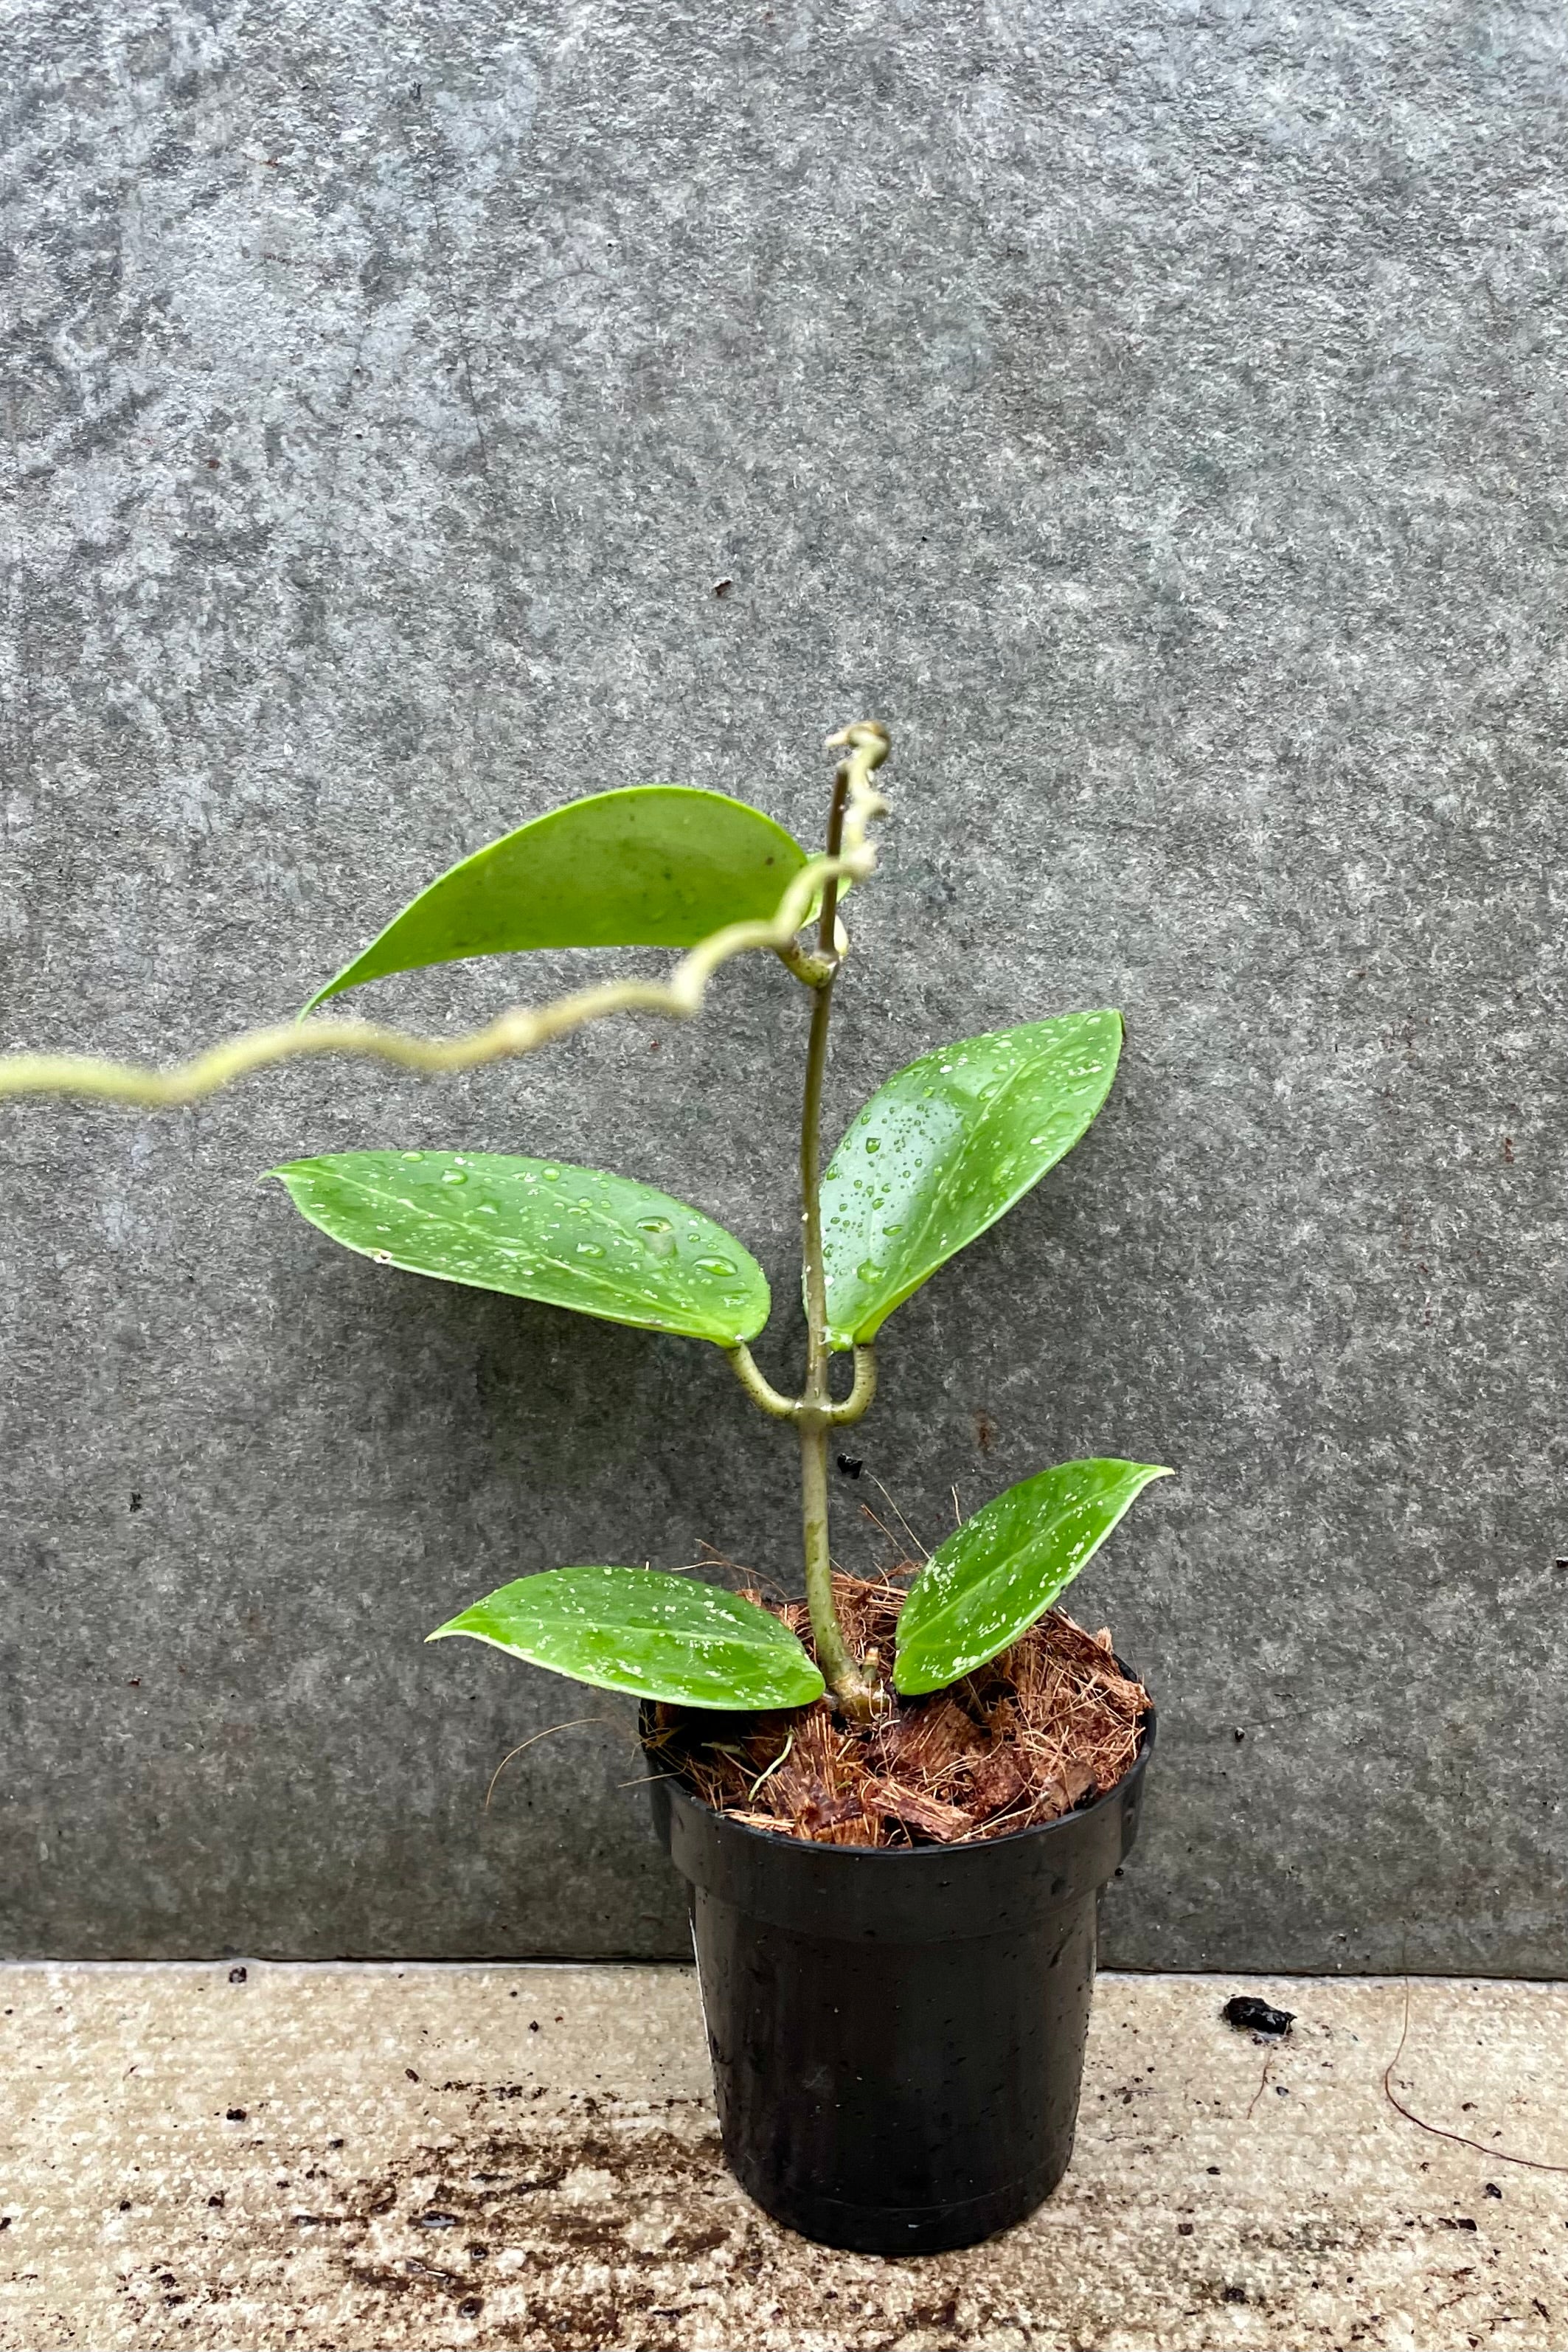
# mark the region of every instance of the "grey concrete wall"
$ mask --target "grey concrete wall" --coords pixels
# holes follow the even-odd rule
[[[1079,1154],[889,1326],[883,1399],[858,1449],[921,1531],[1049,1460],[1109,1450],[1175,1465],[1080,1588],[1163,1702],[1156,1803],[1107,1924],[1116,1961],[1168,1966],[1563,1972],[1561,1411],[1563,918],[1550,893],[1562,835],[1564,349],[1561,10],[1089,0],[785,0],[729,8],[354,0],[334,10],[17,0],[5,13],[10,450],[3,1042],[168,1055],[287,1011],[444,863],[578,789],[665,776],[740,790],[805,832],[818,821],[827,727],[872,711],[898,734],[884,871],[860,900],[831,1089],[840,1120],[893,1065],[944,1037],[1077,1004],[1120,1003],[1131,1037],[1119,1093]],[[173,1117],[26,1105],[4,1111],[4,1948],[16,1954],[664,1954],[683,1948],[677,1897],[646,1832],[625,1724],[560,1732],[484,1787],[509,1746],[597,1703],[468,1644],[420,1647],[426,1628],[507,1575],[567,1559],[790,1560],[791,1460],[711,1351],[377,1272],[305,1227],[256,1173],[285,1155],[376,1142],[545,1150],[647,1175],[735,1224],[779,1282],[778,1371],[794,1348],[789,1152],[801,1012],[782,973],[732,971],[701,1032],[602,1031],[517,1071],[437,1087],[369,1072],[289,1071]],[[570,958],[386,984],[388,1010],[456,1022],[581,968]],[[845,1557],[875,1557],[858,1487],[839,1494]]]

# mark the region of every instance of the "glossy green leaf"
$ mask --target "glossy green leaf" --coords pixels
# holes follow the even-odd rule
[[[393,973],[472,957],[539,949],[642,945],[689,947],[735,920],[769,919],[806,855],[791,835],[763,812],[721,793],[671,785],[653,785],[595,794],[553,810],[476,853],[437,879],[310,1001],[305,1012],[345,990]]]
[[[1050,1606],[1098,1549],[1146,1485],[1171,1473],[1158,1466],[1105,1458],[1063,1464],[1018,1483],[987,1504],[939,1548],[912,1586],[898,1620],[894,1682],[899,1693],[915,1695],[944,1687],[1002,1653]]]
[[[465,1634],[588,1685],[698,1707],[732,1709],[795,1707],[810,1704],[825,1691],[824,1679],[794,1633],[771,1613],[742,1597],[685,1578],[655,1570],[584,1565],[543,1572],[507,1584],[441,1626],[428,1640]]]
[[[700,1211],[635,1181],[565,1163],[509,1155],[426,1151],[344,1151],[273,1169],[303,1215],[343,1244],[382,1264],[468,1286],[540,1300],[614,1321],[732,1346],[759,1333],[768,1318],[770,1291],[762,1269],[737,1240]]]
[[[1084,1133],[1110,1092],[1120,1051],[1123,1024],[1114,1010],[1069,1014],[965,1039],[920,1058],[889,1080],[858,1115],[834,1155],[822,1186],[829,1343],[837,1349],[872,1339],[887,1317],[946,1261],[1000,1218]]]

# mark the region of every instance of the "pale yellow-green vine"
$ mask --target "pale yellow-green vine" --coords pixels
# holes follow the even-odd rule
[[[772,950],[811,986],[836,966],[796,947],[795,937],[827,884],[868,878],[877,861],[868,827],[887,807],[869,782],[889,751],[888,735],[876,722],[858,722],[829,740],[829,748],[847,749],[847,798],[839,855],[811,859],[795,877],[772,919],[732,924],[708,937],[682,957],[666,981],[609,982],[572,992],[538,1007],[514,1006],[480,1028],[447,1040],[430,1039],[390,1025],[327,1016],[253,1029],[167,1069],[76,1054],[15,1054],[0,1056],[0,1097],[58,1093],[160,1108],[190,1104],[265,1067],[305,1057],[341,1055],[378,1059],[423,1075],[439,1075],[525,1055],[597,1020],[637,1011],[685,1021],[700,1012],[713,973],[740,954]]]

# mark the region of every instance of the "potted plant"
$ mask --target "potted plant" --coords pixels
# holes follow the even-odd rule
[[[800,1141],[805,1367],[798,1394],[776,1389],[751,1353],[771,1312],[767,1280],[745,1245],[698,1209],[626,1176],[538,1158],[449,1150],[336,1152],[271,1171],[313,1224],[377,1263],[719,1346],[752,1405],[793,1430],[800,1451],[802,1605],[646,1568],[581,1564],[520,1577],[456,1613],[429,1637],[469,1636],[579,1681],[638,1697],[658,1830],[687,1883],[726,2156],[742,2184],[774,2216],[822,2242],[885,2253],[964,2245],[1024,2217],[1056,2186],[1070,2154],[1093,1973],[1098,1896],[1133,1840],[1154,1715],[1137,1679],[1055,1604],[1160,1467],[1106,1457],[1047,1467],[992,1499],[940,1546],[909,1583],[838,1577],[829,1553],[829,1453],[873,1402],[880,1327],[945,1262],[993,1224],[1082,1136],[1111,1088],[1122,1033],[1113,1011],[1063,1014],[938,1047],[886,1081],[822,1167],[821,1103],[835,986],[847,950],[838,899],[870,875],[886,731],[867,722],[841,734],[824,853],[815,859],[763,813],[720,794],[663,785],[595,794],[553,811],[462,862],[419,896],[305,1008],[388,974],[476,955],[559,946],[668,944],[689,950],[669,983],[616,982],[442,1044],[331,1019],[258,1033],[172,1074],[38,1056],[0,1066],[0,1092],[52,1087],[143,1100],[179,1100],[293,1051],[371,1051],[434,1069],[499,1057],[619,1010],[695,1012],[712,970],[746,949],[771,948],[809,998]],[[852,1358],[848,1389],[835,1396],[835,1356]]]

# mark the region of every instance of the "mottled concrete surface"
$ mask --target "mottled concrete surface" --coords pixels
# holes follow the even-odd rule
[[[221,1969],[17,1969],[0,1973],[8,2102],[0,2137],[0,2345],[7,2352],[159,2347],[266,2352],[520,2346],[545,2352],[861,2352],[1040,2347],[1040,2352],[1204,2352],[1268,2346],[1556,2352],[1568,2336],[1568,2175],[1530,2170],[1428,2135],[1394,2114],[1381,2085],[1404,2025],[1405,1989],[1393,1981],[1110,1978],[1100,1984],[1075,2161],[1056,2197],[1025,2226],[962,2254],[893,2262],[822,2251],[776,2227],[749,2202],[721,2165],[694,1979],[688,1969],[270,1969],[251,1964],[240,1987]],[[1414,2112],[1484,2145],[1568,2168],[1563,2076],[1568,1986],[1492,1982],[1415,1985],[1394,2085]],[[1299,2012],[1289,2041],[1267,2047],[1219,2021],[1221,2002],[1237,1988],[1264,1992]]]
[[[1028,1204],[889,1325],[881,1403],[856,1446],[922,1533],[1045,1462],[1108,1451],[1173,1465],[1082,1588],[1162,1698],[1164,1731],[1143,1846],[1106,1923],[1112,1954],[1132,1963],[1563,1974],[1561,1277],[1563,1265],[1563,736],[1568,238],[1560,174],[1568,22],[1557,5],[1286,6],[1283,0],[787,0],[676,14],[642,0],[13,0],[3,19],[9,447],[3,1042],[169,1055],[295,1005],[436,869],[578,787],[671,776],[742,790],[804,831],[819,821],[826,728],[871,710],[898,733],[884,874],[859,899],[830,1101],[839,1121],[893,1064],[950,1035],[1079,1004],[1126,1009],[1126,1075],[1093,1136]],[[314,1068],[167,1118],[34,1106],[4,1112],[0,1947],[18,1954],[678,1954],[685,1931],[616,1731],[574,1730],[522,1758],[482,1816],[492,1765],[577,1695],[424,1631],[509,1574],[564,1560],[690,1560],[700,1545],[789,1574],[789,1448],[745,1408],[716,1354],[378,1272],[304,1227],[257,1172],[288,1155],[375,1141],[557,1150],[686,1192],[758,1248],[784,1302],[763,1360],[781,1377],[795,1349],[788,1146],[801,1011],[776,969],[731,973],[702,1033],[603,1032],[516,1073],[445,1087]],[[568,958],[384,985],[379,1005],[439,1024],[582,971]],[[875,1556],[858,1486],[840,1492],[845,1557]]]

